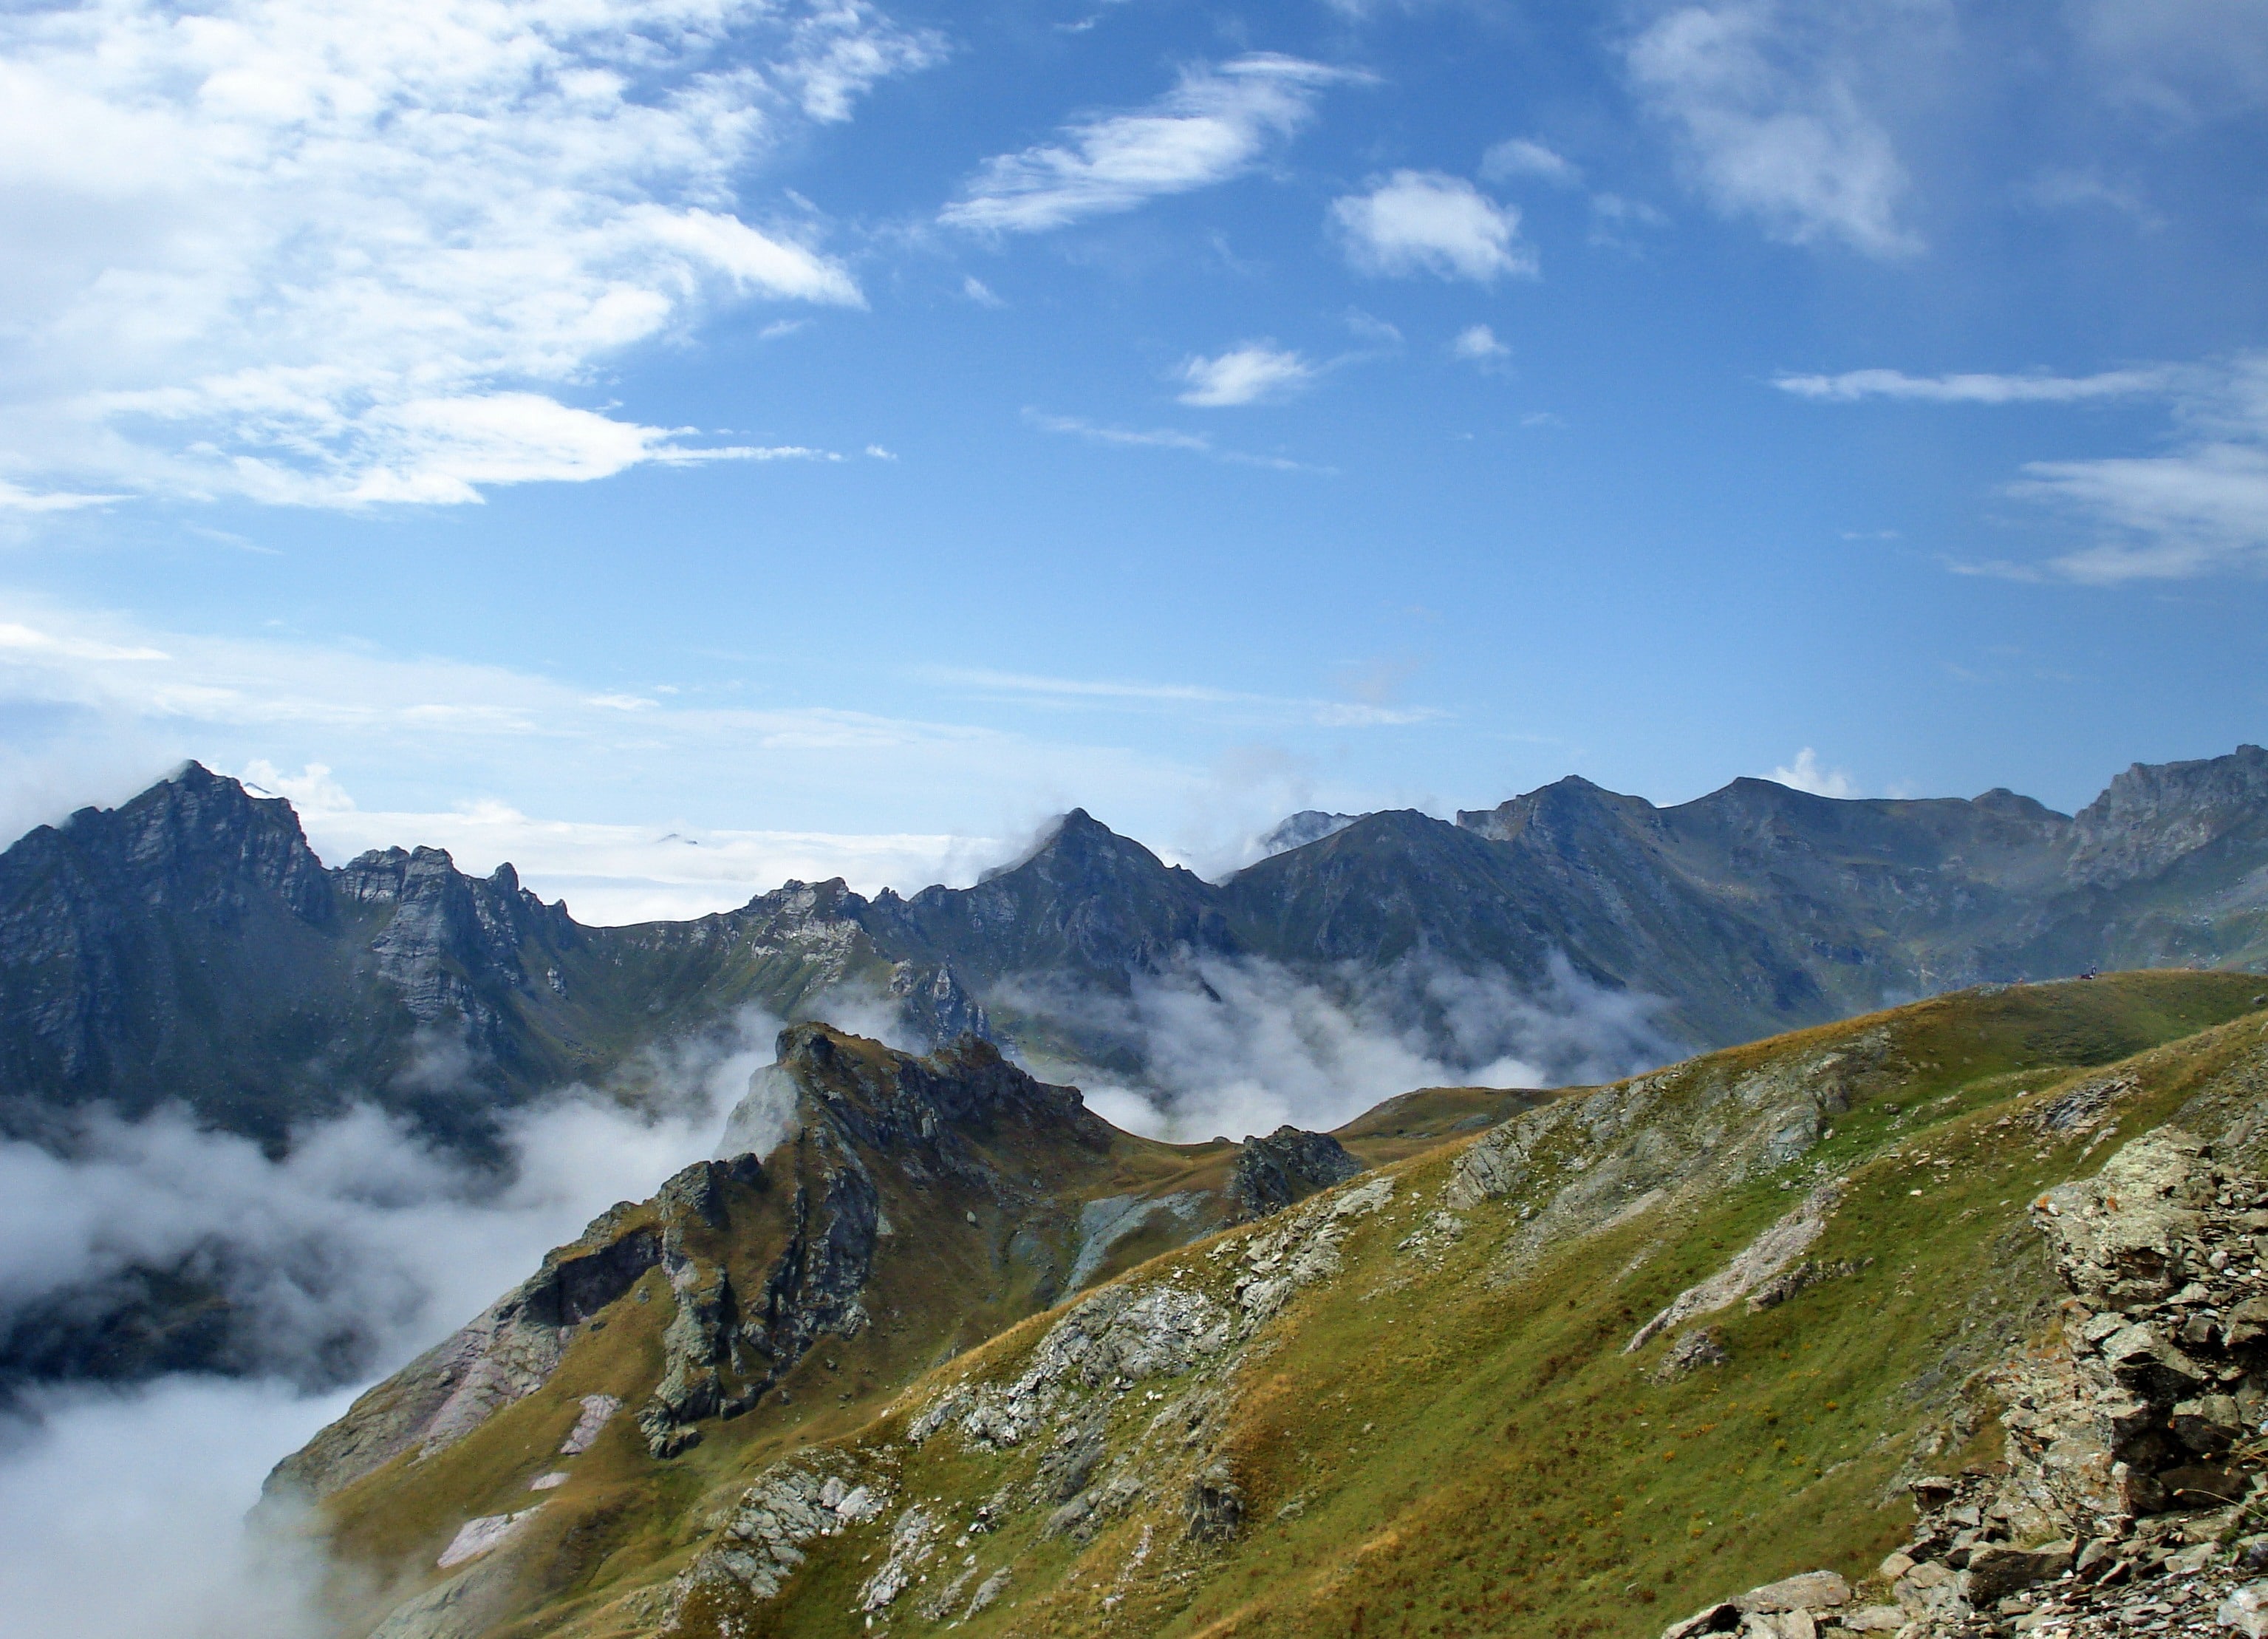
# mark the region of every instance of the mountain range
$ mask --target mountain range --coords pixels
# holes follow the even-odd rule
[[[1179,976],[1207,997],[1206,964],[1263,964],[1391,1013],[1454,1067],[1515,1053],[1560,1081],[1602,1072],[1568,1033],[1464,1039],[1439,976],[1488,977],[1519,996],[1605,993],[1644,1002],[1653,1034],[1624,1052],[1662,1058],[1759,1037],[1952,987],[2147,965],[2257,966],[2268,959],[2268,752],[2248,745],[2224,757],[2131,768],[2074,816],[1999,789],[1970,800],[1834,800],[1750,779],[1668,808],[1572,778],[1447,822],[1414,811],[1293,816],[1276,838],[1293,845],[1214,883],[1073,809],[1023,859],[969,887],[858,895],[840,881],[787,883],[736,910],[681,922],[593,928],[524,889],[509,864],[475,878],[438,850],[387,848],[328,867],[313,853],[290,806],[193,763],[115,810],[85,808],[0,853],[0,1131],[59,1141],[75,1111],[99,1102],[129,1116],[179,1101],[208,1124],[281,1146],[294,1126],[365,1099],[401,1113],[439,1139],[478,1148],[499,1110],[572,1080],[636,1092],[642,1051],[757,1008],[788,1020],[857,1008],[917,1046],[976,1033],[1057,1073],[1141,1079],[1149,1047],[1104,1001]]]

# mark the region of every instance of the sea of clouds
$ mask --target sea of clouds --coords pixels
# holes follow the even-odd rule
[[[675,1170],[715,1150],[729,1111],[772,1055],[777,1021],[752,1009],[713,1031],[650,1049],[619,1089],[569,1088],[504,1119],[501,1169],[475,1166],[367,1105],[301,1132],[280,1156],[168,1111],[133,1123],[95,1113],[63,1155],[26,1142],[0,1143],[0,1325],[73,1297],[98,1303],[136,1268],[186,1268],[230,1296],[257,1368],[239,1379],[178,1376],[137,1385],[35,1390],[0,1414],[0,1635],[55,1639],[313,1639],[325,1632],[314,1595],[325,1569],[295,1534],[247,1531],[243,1522],[269,1467],[342,1411],[358,1388],[398,1367],[476,1314],[614,1201],[646,1197]],[[1540,1086],[1602,1080],[1675,1057],[1651,998],[1601,988],[1556,961],[1539,986],[1413,958],[1383,972],[1300,974],[1263,961],[1191,958],[1116,995],[1027,989],[1005,1000],[1051,1011],[1143,1067],[1141,1073],[1098,1077],[1088,1067],[1032,1066],[1079,1082],[1097,1111],[1127,1129],[1180,1141],[1298,1126],[1328,1129],[1392,1095],[1428,1085]],[[912,1047],[891,998],[845,991],[821,1009],[838,1025]]]

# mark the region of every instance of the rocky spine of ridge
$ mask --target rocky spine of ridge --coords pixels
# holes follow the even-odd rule
[[[1814,1572],[1708,1607],[1665,1630],[1664,1639],[1737,1632],[1764,1639],[1804,1639],[1845,1632],[1897,1633],[1901,1639],[2070,1639],[2169,1634],[2268,1633],[2268,1182],[2218,1162],[2212,1148],[2177,1129],[2161,1128],[2120,1149],[2095,1177],[2052,1188],[2031,1207],[2068,1293],[2053,1337],[1986,1375],[2006,1436],[2002,1461],[1910,1482],[1918,1519],[1909,1540],[1881,1562],[1876,1584],[1889,1598],[1860,1604],[1840,1576]]]

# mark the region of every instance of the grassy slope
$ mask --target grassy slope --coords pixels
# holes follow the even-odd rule
[[[899,1391],[943,1362],[1002,1333],[1057,1298],[1049,1275],[1069,1266],[1074,1249],[1068,1242],[1040,1249],[1026,1244],[995,1200],[946,1182],[938,1189],[909,1188],[892,1167],[873,1166],[891,1225],[864,1300],[875,1323],[850,1340],[825,1339],[753,1413],[729,1421],[706,1421],[703,1443],[666,1464],[649,1458],[625,1412],[582,1458],[561,1463],[555,1455],[585,1394],[614,1393],[635,1411],[662,1371],[661,1333],[673,1311],[668,1283],[653,1270],[574,1340],[558,1372],[542,1390],[499,1413],[465,1440],[429,1459],[396,1458],[327,1502],[335,1553],[381,1589],[372,1610],[438,1577],[424,1572],[464,1519],[546,1504],[522,1583],[522,1603],[545,1610],[534,1632],[605,1601],[700,1535],[686,1524],[735,1495],[747,1473],[796,1448],[856,1435]],[[1119,1133],[1103,1154],[1062,1148],[1005,1123],[982,1147],[1009,1178],[1047,1178],[1047,1193],[1075,1219],[1079,1203],[1108,1196],[1147,1198],[1226,1189],[1235,1146],[1172,1145]],[[732,1198],[729,1230],[693,1236],[689,1250],[725,1263],[742,1295],[758,1294],[787,1237],[784,1208],[796,1184],[783,1170],[785,1149],[773,1156],[762,1190]],[[1189,1239],[1189,1225],[1166,1214],[1113,1245],[1092,1278],[1098,1283]],[[887,1074],[887,1056],[874,1043],[838,1036],[839,1051],[877,1079]],[[1440,1114],[1493,1108],[1508,1096],[1481,1089],[1479,1097],[1452,1092]],[[563,1466],[571,1481],[539,1497],[526,1489],[532,1478]]]
[[[2100,1132],[2045,1142],[2021,1118],[2046,1095],[2117,1059],[2141,1088],[2115,1112],[2125,1137],[2175,1113],[2211,1133],[2257,1110],[2267,1055],[2253,976],[2159,973],[1955,996],[1714,1055],[1648,1079],[1652,1131],[1696,1144],[1730,1088],[1857,1042],[1885,1043],[1827,1137],[1796,1160],[1566,1242],[1523,1265],[1508,1259],[1524,1220],[1576,1175],[1574,1150],[1543,1155],[1525,1188],[1465,1213],[1466,1230],[1422,1258],[1396,1248],[1425,1218],[1464,1143],[1396,1163],[1393,1206],[1352,1229],[1340,1275],[1300,1295],[1242,1356],[1225,1448],[1248,1502],[1247,1529],[1220,1547],[1182,1540],[1176,1495],[1147,1499],[1085,1546],[1040,1537],[1041,1507],[973,1543],[980,1570],[1013,1562],[1011,1596],[966,1625],[976,1635],[1649,1634],[1706,1598],[1815,1564],[1861,1575],[1910,1523],[1895,1477],[1992,1443],[1963,1381],[2050,1321],[2051,1281],[2023,1206],[2038,1188],[2097,1166],[2109,1150]],[[899,1476],[901,1502],[876,1523],[819,1543],[784,1598],[756,1612],[747,1635],[863,1632],[851,1610],[904,1497],[940,1497],[960,1517],[1038,1462],[1038,1451],[971,1451],[946,1436],[910,1450],[899,1436],[920,1389],[872,1423],[896,1362],[857,1360],[863,1339],[806,1362],[792,1408],[755,1413],[671,1466],[649,1463],[618,1423],[559,1498],[545,1541],[585,1534],[609,1545],[545,1575],[541,1607],[508,1632],[619,1635],[649,1630],[655,1605],[615,1596],[668,1576],[707,1538],[712,1511],[766,1461],[815,1440],[856,1448]],[[1847,1177],[1844,1202],[1810,1255],[1864,1266],[1756,1315],[1736,1307],[1713,1316],[1732,1360],[1668,1384],[1653,1380],[1666,1340],[1624,1355],[1636,1326],[1685,1287],[1713,1272],[1828,1172]],[[348,1517],[414,1513],[425,1554],[465,1516],[511,1506],[598,1373],[585,1351],[644,1347],[630,1325],[581,1341],[559,1380],[427,1467],[456,1476],[407,1479],[389,1508],[342,1498]],[[1053,1317],[1036,1317],[953,1363],[953,1377],[1010,1375]],[[1137,1278],[1173,1272],[1226,1302],[1228,1264],[1203,1245],[1166,1254]],[[843,1404],[821,1390],[826,1355],[878,1387]],[[1138,1392],[1115,1414],[1119,1438],[1155,1409]],[[927,1633],[908,1594],[883,1628]]]

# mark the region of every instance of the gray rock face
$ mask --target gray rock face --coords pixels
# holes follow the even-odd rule
[[[1305,1131],[1285,1125],[1264,1138],[1248,1136],[1237,1156],[1229,1186],[1229,1194],[1247,1217],[1266,1216],[1362,1171],[1362,1166],[1336,1139],[1326,1133]]]
[[[358,1399],[347,1414],[277,1466],[266,1480],[265,1491],[320,1497],[342,1488],[406,1451],[431,1454],[460,1440],[499,1410],[543,1386],[556,1370],[576,1330],[625,1295],[642,1274],[664,1261],[666,1246],[686,1216],[717,1210],[717,1192],[725,1182],[755,1188],[762,1171],[752,1155],[731,1163],[701,1162],[672,1179],[651,1213],[622,1204],[593,1222],[577,1242],[548,1254],[541,1269],[464,1328]],[[580,1423],[568,1443],[594,1439],[603,1414],[585,1436]]]

